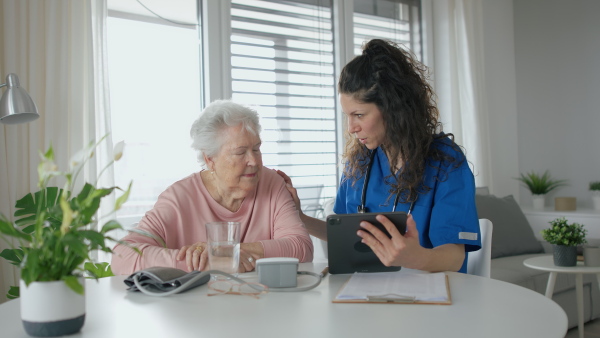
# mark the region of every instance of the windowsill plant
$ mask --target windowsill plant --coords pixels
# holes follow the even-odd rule
[[[556,180],[551,177],[550,173],[547,170],[541,175],[533,171],[525,174],[521,173],[520,177],[516,179],[521,181],[530,191],[533,195],[544,195],[557,188],[566,185],[566,180]]]
[[[534,209],[543,209],[544,207],[545,195],[557,188],[566,185],[566,180],[557,180],[552,178],[548,170],[546,170],[543,174],[539,174],[533,171],[525,174],[521,173],[519,178],[515,178],[525,185],[532,194],[533,200]]]

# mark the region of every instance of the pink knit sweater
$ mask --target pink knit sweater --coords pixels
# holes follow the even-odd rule
[[[310,262],[313,258],[313,246],[309,235],[301,220],[283,180],[275,171],[262,167],[261,176],[255,191],[245,198],[239,210],[235,212],[231,212],[216,202],[211,196],[203,183],[199,172],[191,175],[171,185],[160,195],[153,209],[147,212],[140,222],[138,228],[162,238],[166,244],[166,248],[162,247],[159,242],[147,236],[131,233],[122,239],[141,250],[141,255],[124,245],[115,245],[111,266],[114,274],[129,274],[142,269],[155,266],[175,267],[187,272],[185,260],[177,261],[176,256],[181,247],[206,240],[205,223],[215,221],[241,221],[241,242],[259,242],[263,245],[265,257],[296,257],[302,262]]]

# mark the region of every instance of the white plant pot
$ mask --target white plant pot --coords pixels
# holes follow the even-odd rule
[[[595,210],[600,210],[600,193],[595,193],[592,195],[593,205]]]
[[[26,332],[31,336],[42,337],[53,337],[72,334],[80,331],[84,324],[85,318],[85,296],[77,294],[66,285],[63,281],[33,282],[27,287],[21,279],[20,286],[21,318]],[[79,282],[84,286],[84,281],[82,277]]]
[[[543,210],[545,205],[545,195],[532,195],[533,205],[533,209],[538,210]]]

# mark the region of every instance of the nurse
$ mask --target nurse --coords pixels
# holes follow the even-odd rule
[[[340,104],[347,120],[347,139],[343,156],[344,168],[334,207],[335,214],[401,211],[409,213],[406,235],[401,235],[390,220],[379,214],[377,218],[391,234],[391,239],[367,221],[360,224],[366,231],[359,230],[357,234],[375,253],[385,266],[399,266],[427,271],[455,271],[466,272],[468,252],[478,250],[481,246],[478,217],[475,205],[475,189],[474,178],[461,147],[455,143],[452,134],[443,132],[433,90],[428,82],[428,69],[409,52],[389,41],[374,39],[364,44],[362,55],[357,56],[344,67],[340,75],[338,86]],[[277,171],[284,178],[302,219],[311,235],[327,241],[326,222],[302,214],[297,193],[286,173]]]

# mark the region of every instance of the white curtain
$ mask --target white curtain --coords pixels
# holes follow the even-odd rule
[[[67,170],[69,158],[91,140],[98,139],[110,130],[107,83],[105,72],[105,40],[106,0],[57,0],[49,1],[27,0],[1,0],[0,5],[0,77],[3,84],[7,73],[17,73],[22,87],[27,90],[37,105],[40,115],[38,120],[22,125],[0,125],[0,212],[12,219],[15,202],[29,192],[37,192],[37,165],[39,161],[38,152],[52,145],[54,149],[57,165],[63,170]],[[0,258],[0,302],[4,302],[6,292],[10,285],[18,285],[18,271],[4,260]],[[112,142],[109,138],[97,152],[96,160],[83,175],[83,179],[95,181],[99,163],[107,163],[106,155],[112,153]],[[112,186],[112,172],[103,175],[102,186]],[[0,250],[6,249],[6,243],[0,241]]]
[[[423,0],[424,22],[427,52],[426,62],[433,70],[434,85],[438,96],[438,103],[445,132],[453,133],[457,142],[465,148],[466,154],[474,173],[477,186],[489,186],[491,172],[488,133],[488,119],[483,67],[483,45],[482,0]]]

